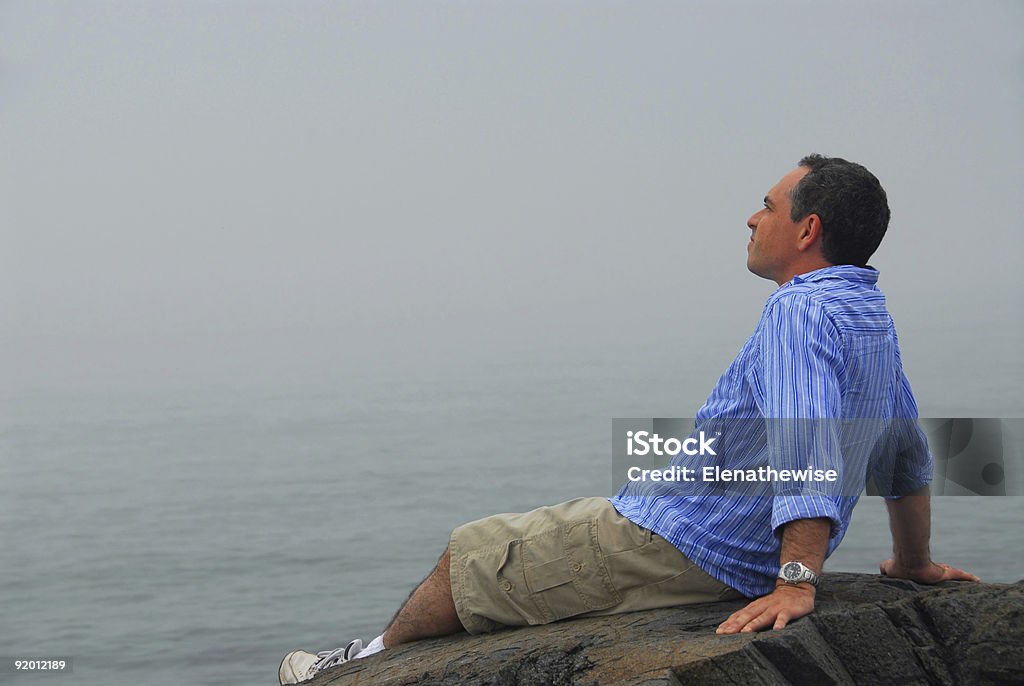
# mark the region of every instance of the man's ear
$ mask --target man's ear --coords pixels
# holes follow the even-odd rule
[[[810,214],[801,221],[799,231],[797,237],[798,241],[797,246],[798,251],[804,252],[817,246],[820,250],[822,235],[822,224],[820,218],[817,214]]]

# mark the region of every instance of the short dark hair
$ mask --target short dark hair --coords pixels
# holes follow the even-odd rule
[[[791,194],[791,217],[794,222],[816,213],[821,220],[823,257],[832,264],[850,264],[863,267],[882,241],[889,223],[890,215],[886,194],[877,178],[863,166],[840,158],[812,154],[800,159],[799,166],[810,170],[796,185]]]

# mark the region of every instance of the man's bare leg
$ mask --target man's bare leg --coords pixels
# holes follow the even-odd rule
[[[434,569],[409,596],[388,625],[383,636],[384,646],[388,648],[401,644],[425,638],[447,635],[461,631],[463,628],[456,611],[450,585],[450,551],[446,549]]]

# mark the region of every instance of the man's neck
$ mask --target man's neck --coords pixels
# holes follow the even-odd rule
[[[835,265],[820,258],[802,260],[792,265],[783,272],[785,279],[780,276],[775,279],[779,287],[789,282],[797,275],[804,274]]]

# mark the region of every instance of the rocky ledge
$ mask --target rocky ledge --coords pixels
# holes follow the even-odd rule
[[[318,685],[547,686],[589,685],[614,686],[663,686],[683,684],[1024,684],[1024,581],[1008,585],[955,582],[929,587],[906,581],[862,574],[828,573],[819,589],[815,612],[780,631],[724,636],[715,635],[714,628],[743,602],[707,604],[569,621],[472,637],[465,634],[411,644],[325,671],[310,683]]]

